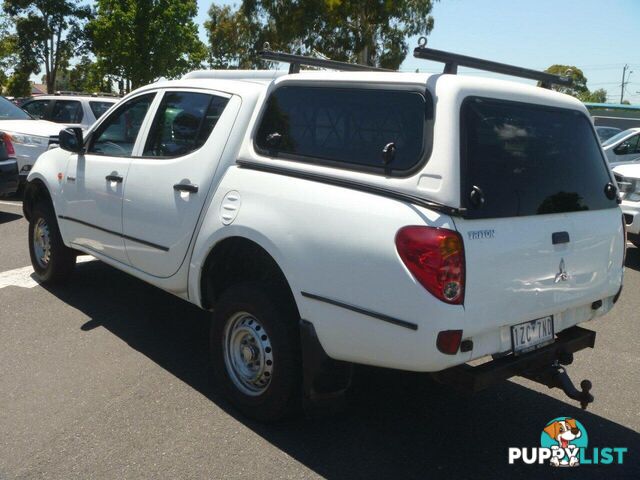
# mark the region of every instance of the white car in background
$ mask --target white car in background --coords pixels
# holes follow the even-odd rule
[[[619,164],[640,161],[640,128],[630,128],[615,135],[602,143],[602,146],[610,164]]]
[[[118,102],[119,98],[93,95],[72,95],[42,95],[26,101],[20,107],[36,118],[50,121],[70,127],[80,127],[84,132],[99,118],[116,103]]]
[[[640,249],[640,164],[632,164],[618,165],[613,170],[619,190],[622,201],[620,205],[624,216],[628,241]]]
[[[14,149],[20,175],[20,183],[23,183],[38,157],[52,147],[58,145],[58,136],[60,129],[60,125],[48,121],[36,119],[3,97],[0,97],[0,131],[4,136],[4,140],[8,148]]]

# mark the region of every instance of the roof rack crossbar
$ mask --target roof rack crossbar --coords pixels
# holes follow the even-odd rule
[[[325,68],[343,71],[373,71],[392,72],[394,71],[377,67],[369,66],[313,57],[306,56],[268,50],[264,49],[258,53],[259,57],[266,60],[290,63],[289,73],[299,73],[301,65]]]
[[[422,59],[435,61],[445,63],[443,73],[456,74],[459,66],[463,66],[513,76],[535,80],[538,80],[543,88],[549,88],[553,84],[568,86],[572,86],[572,78],[565,76],[561,76],[539,71],[492,61],[429,48],[423,46],[419,46],[414,49],[414,57]]]

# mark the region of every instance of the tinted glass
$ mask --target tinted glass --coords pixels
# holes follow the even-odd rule
[[[0,120],[23,120],[34,119],[30,115],[20,108],[14,104],[3,97],[0,97]]]
[[[607,199],[604,186],[611,181],[596,137],[586,116],[576,111],[542,107],[520,103],[473,98],[464,102],[462,110],[462,167],[463,171],[462,194],[463,202],[469,209],[468,216],[472,218],[506,217],[590,210],[617,207],[616,200]],[[484,193],[484,205],[476,208],[470,205],[469,196],[474,185]]]
[[[257,148],[270,156],[283,156],[303,161],[316,162],[330,162],[346,168],[384,170],[382,149],[390,143],[395,144],[395,155],[388,165],[391,171],[407,171],[422,160],[425,147],[425,114],[431,111],[424,96],[417,92],[373,89],[301,87],[278,88],[269,98],[256,139]]]
[[[626,130],[616,134],[608,139],[604,142],[603,143],[603,147],[604,147],[615,144],[630,134],[633,130],[629,129],[631,130]]]
[[[89,104],[92,111],[96,119],[100,118],[107,110],[113,106],[115,102],[106,102],[94,101],[90,101]]]
[[[200,148],[207,140],[226,106],[228,99],[207,94],[187,92],[166,92],[155,117],[144,149],[143,156],[160,158],[173,157],[185,155]]]
[[[81,123],[83,116],[83,111],[81,103],[79,101],[63,100],[56,100],[54,104],[50,120],[57,123],[63,123],[74,124]]]
[[[23,105],[22,108],[24,110],[33,116],[33,117],[41,119],[44,118],[45,113],[48,106],[50,102],[49,100],[33,100],[35,101],[28,102]]]
[[[90,153],[94,153],[113,156],[131,156],[140,129],[147,112],[156,93],[139,96],[127,102],[109,116],[100,126],[93,136],[88,151]]]
[[[633,154],[640,153],[639,144],[640,135],[635,135],[620,143],[614,150],[615,155],[629,155]]]
[[[620,132],[620,129],[607,127],[596,127],[596,131],[601,142],[604,142],[615,135]]]

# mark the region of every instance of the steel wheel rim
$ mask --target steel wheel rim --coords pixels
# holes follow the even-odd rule
[[[246,312],[238,312],[228,319],[225,326],[223,338],[223,348],[225,365],[228,375],[236,387],[245,394],[252,396],[259,396],[267,390],[271,382],[273,371],[273,351],[270,339],[263,325],[252,315]]]
[[[50,262],[51,256],[51,238],[49,226],[44,218],[39,218],[34,226],[33,243],[34,252],[37,264],[42,268],[46,268]]]

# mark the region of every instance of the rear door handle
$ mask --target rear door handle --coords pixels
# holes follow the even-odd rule
[[[108,175],[105,177],[107,181],[111,182],[122,183],[123,181],[123,177],[119,175],[116,173],[117,174],[112,174]]]
[[[178,184],[174,184],[173,189],[176,191],[194,193],[198,192],[199,188],[198,186],[194,184],[189,184],[182,183]]]

